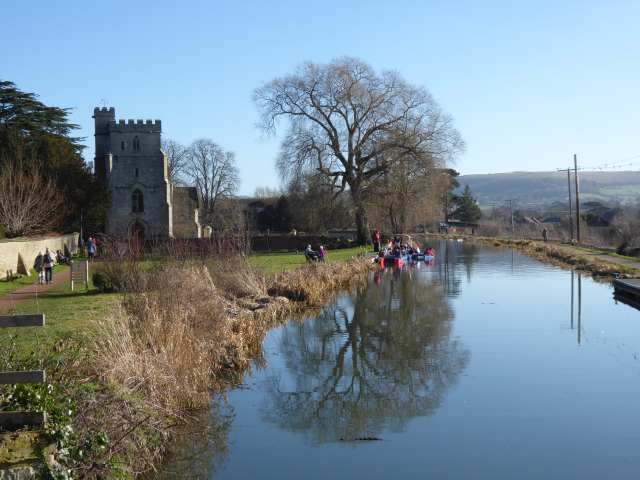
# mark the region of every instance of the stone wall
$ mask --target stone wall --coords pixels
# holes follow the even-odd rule
[[[0,240],[0,277],[4,278],[7,270],[24,274],[31,270],[36,256],[40,252],[44,252],[47,247],[51,251],[61,250],[64,252],[66,247],[72,255],[78,252],[78,233],[65,234],[67,235],[40,237],[36,237],[9,239]]]
[[[201,238],[201,227],[199,223],[199,212],[198,208],[199,204],[197,190],[195,187],[184,187],[172,186],[172,193],[173,232],[175,238],[181,239],[196,238]]]

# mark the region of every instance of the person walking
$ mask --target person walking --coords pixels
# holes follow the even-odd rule
[[[543,241],[546,242],[548,241],[548,232],[546,228],[543,228],[542,233]]]
[[[93,261],[94,258],[96,253],[97,248],[96,243],[93,237],[89,237],[87,244],[87,248],[88,256],[89,261]]]
[[[44,284],[44,261],[42,252],[40,251],[36,257],[34,261],[33,269],[37,272],[38,276],[38,284]]]
[[[45,253],[43,257],[43,266],[44,270],[45,282],[47,284],[51,283],[53,279],[52,277],[54,260],[53,257],[48,248],[46,248]]]

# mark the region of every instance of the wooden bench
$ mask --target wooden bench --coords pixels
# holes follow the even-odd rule
[[[0,412],[0,429],[5,430],[13,430],[25,427],[43,427],[46,421],[46,413],[39,412],[10,411],[12,412]],[[0,372],[0,384],[41,384],[45,382],[45,374],[44,370],[35,370],[31,371],[16,371]],[[31,327],[40,327],[45,325],[45,318],[44,314],[33,314],[29,315],[0,315],[0,328]]]

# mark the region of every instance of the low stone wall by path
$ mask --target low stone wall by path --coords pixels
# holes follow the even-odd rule
[[[27,274],[31,271],[35,258],[39,252],[44,252],[46,248],[54,252],[58,250],[65,252],[65,249],[72,254],[78,253],[78,243],[79,237],[78,233],[72,233],[63,235],[36,237],[24,237],[12,239],[6,239],[0,240],[0,277],[4,278],[8,270],[22,274]]]

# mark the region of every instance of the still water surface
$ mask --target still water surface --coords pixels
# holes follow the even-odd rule
[[[244,387],[230,392],[229,403],[234,415],[227,438],[228,452],[212,455],[206,475],[216,479],[370,479],[413,478],[564,479],[640,478],[640,312],[612,300],[612,286],[572,272],[549,266],[515,252],[442,241],[435,264],[399,272],[390,270],[378,273],[360,290],[340,296],[312,318],[292,322],[271,332],[263,343],[266,366],[247,378]]]

